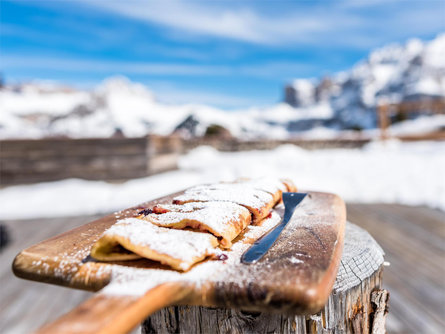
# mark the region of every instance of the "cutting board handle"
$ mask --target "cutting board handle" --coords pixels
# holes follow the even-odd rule
[[[61,333],[72,334],[84,333],[87,334],[98,333],[102,334],[109,333],[126,333],[130,331],[151,314],[162,308],[184,299],[191,289],[176,283],[167,283],[154,288],[150,290],[142,296],[132,296],[108,295],[100,293],[87,300],[68,313],[62,316],[53,322],[45,325],[36,332],[39,334],[57,334]]]

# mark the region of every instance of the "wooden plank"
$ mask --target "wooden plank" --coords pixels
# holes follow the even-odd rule
[[[110,138],[108,139],[53,139],[31,140],[5,140],[1,142],[0,180],[3,185],[20,183],[48,181],[74,177],[90,179],[125,179],[146,176],[148,172],[148,168],[150,149],[149,150],[150,141],[146,138],[124,138],[120,139]]]
[[[34,148],[30,147],[20,147],[16,148],[12,147],[2,146],[2,154],[5,158],[12,159],[18,159],[25,158],[31,160],[48,159],[59,156],[62,157],[77,157],[79,158],[91,156],[111,156],[115,155],[126,156],[145,154],[147,147],[146,145],[131,145],[131,144],[116,146],[111,143],[102,147],[97,146],[97,143],[91,143],[90,145],[83,147],[77,147],[73,145],[56,145],[48,144],[47,146]]]
[[[436,265],[440,262],[444,253],[426,240],[418,230],[410,230],[410,223],[405,224],[403,219],[394,220],[394,216],[392,212],[385,212],[386,206],[378,206],[376,210],[371,210],[367,211],[366,207],[358,205],[359,214],[363,216],[361,220],[366,227],[371,233],[375,233],[380,240],[380,244],[384,246],[391,244],[391,248],[406,255],[403,258],[405,262],[411,262],[413,263],[422,262],[422,266],[419,266],[418,270],[420,274],[424,271],[427,276],[431,271],[438,282],[443,272],[441,268]],[[384,226],[386,232],[382,234],[380,226]],[[350,210],[348,213],[350,218],[354,210]],[[413,216],[413,222],[417,218]],[[374,223],[377,221],[381,222],[378,224]],[[421,248],[421,252],[417,251]]]
[[[83,171],[87,176],[86,172],[90,170],[93,171],[98,170],[119,172],[118,168],[124,170],[129,170],[146,167],[149,160],[145,155],[121,156],[115,155],[113,156],[101,157],[96,156],[84,157],[55,157],[48,159],[42,159],[31,161],[25,158],[14,159],[10,159],[3,161],[1,174],[5,175],[9,174],[13,176],[17,174],[46,173],[54,172],[57,173],[62,173],[66,170],[73,171]]]
[[[142,142],[148,138],[144,137],[126,138],[128,137],[121,138],[111,137],[109,138],[80,138],[76,139],[70,138],[44,138],[36,140],[32,139],[12,139],[4,140],[4,139],[0,141],[3,145],[7,144],[12,147],[23,147],[26,143],[26,146],[36,148],[46,146],[45,144],[73,145],[77,146],[80,145],[89,146],[92,142],[96,143],[100,146],[105,143],[113,143],[114,145],[137,144]]]
[[[426,239],[432,236],[436,236],[441,238],[442,242],[445,237],[445,222],[444,215],[442,211],[436,210],[429,208],[416,206],[412,207],[394,204],[389,206],[387,205],[379,208],[383,208],[388,211],[392,211],[397,216],[404,220],[404,226],[407,224],[413,224],[419,226],[420,230],[418,230],[421,238],[424,233],[428,236]]]
[[[25,246],[29,246],[43,239],[47,239],[52,235],[62,233],[95,218],[91,217],[81,217],[16,221],[0,222],[7,226],[11,241],[6,248],[0,251],[0,285],[2,289],[0,301],[0,333],[5,334],[28,333],[35,330],[46,322],[54,320],[63,313],[67,312],[82,301],[91,296],[90,292],[68,289],[21,280],[17,279],[12,273],[11,264],[17,253]]]
[[[389,319],[388,317],[388,325],[395,324],[393,328],[394,332],[407,333],[441,333],[445,327],[445,312],[443,306],[445,298],[445,289],[443,281],[445,274],[445,268],[443,261],[445,254],[442,248],[428,241],[432,230],[443,230],[445,222],[445,213],[422,207],[408,207],[399,205],[379,204],[372,205],[360,204],[348,205],[348,218],[368,230],[376,239],[386,252],[385,258],[391,265],[385,269],[384,284],[391,294]],[[435,235],[440,238],[444,241],[440,234]]]

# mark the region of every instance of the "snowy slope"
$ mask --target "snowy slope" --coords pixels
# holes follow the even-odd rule
[[[173,132],[185,122],[191,123],[182,134],[190,136],[202,136],[210,125],[217,124],[223,126],[234,136],[249,138],[267,137],[284,138],[289,135],[284,126],[291,120],[305,118],[304,114],[295,113],[295,109],[285,104],[280,104],[264,110],[253,109],[228,112],[208,106],[191,104],[185,105],[170,105],[157,102],[153,94],[144,86],[122,77],[114,77],[106,80],[90,92],[79,92],[59,89],[55,87],[43,93],[39,83],[25,85],[27,89],[4,89],[0,91],[0,138],[29,138],[65,136],[74,138],[85,137],[108,137],[119,132],[128,137],[142,136],[150,133],[154,134],[167,135]]]
[[[91,137],[108,137],[118,132],[122,132],[125,136],[132,137],[142,136],[151,133],[166,135],[172,133],[179,124],[192,114],[201,119],[201,125],[197,130],[197,136],[205,131],[207,122],[217,122],[230,129],[231,125],[224,112],[207,106],[184,105],[179,106],[167,105],[156,102],[154,96],[145,86],[130,81],[123,77],[114,77],[106,80],[92,91],[88,92],[74,92],[55,89],[48,93],[35,94],[40,88],[39,83],[27,86],[34,88],[30,93],[28,89],[18,92],[11,89],[0,90],[0,138],[30,138],[46,136]],[[235,133],[237,128],[232,129]]]

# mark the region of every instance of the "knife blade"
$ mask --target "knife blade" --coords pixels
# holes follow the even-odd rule
[[[263,257],[275,242],[283,230],[289,222],[296,208],[303,200],[306,197],[307,193],[295,193],[287,192],[282,195],[285,210],[283,220],[274,228],[255,242],[241,257],[241,262],[247,264],[254,263]]]

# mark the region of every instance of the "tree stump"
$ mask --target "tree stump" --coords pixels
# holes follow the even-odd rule
[[[370,333],[374,334],[385,333],[385,319],[387,312],[388,292],[382,289],[383,251],[374,239],[366,231],[351,223],[346,223],[344,251],[333,290],[324,308],[317,314],[308,316],[302,315],[288,315],[244,312],[240,310],[194,306],[178,306],[165,308],[153,314],[142,323],[142,333],[254,333],[348,333],[359,334]]]

